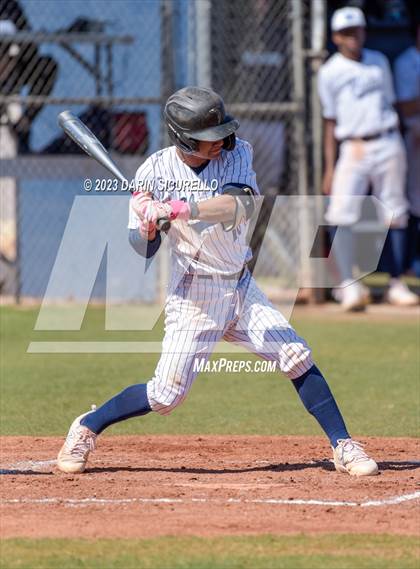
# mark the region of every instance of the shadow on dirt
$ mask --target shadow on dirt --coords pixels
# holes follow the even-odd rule
[[[335,471],[333,462],[326,460],[304,463],[290,463],[272,464],[265,466],[252,467],[248,468],[211,469],[207,468],[172,467],[149,467],[121,466],[98,467],[88,468],[85,472],[101,474],[120,472],[131,472],[135,473],[144,472],[158,472],[194,474],[235,474],[257,472],[293,472],[311,469],[317,469],[327,471]],[[420,468],[420,462],[414,461],[386,461],[377,463],[380,471],[397,471],[414,470]]]

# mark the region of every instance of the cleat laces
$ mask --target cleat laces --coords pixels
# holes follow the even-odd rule
[[[363,444],[357,441],[350,439],[339,439],[337,442],[342,445],[342,456],[343,460],[345,459],[346,463],[355,462],[360,462],[368,460],[371,460],[364,450]]]
[[[66,445],[67,449],[72,456],[84,458],[87,452],[93,451],[95,448],[95,435],[89,431],[86,427],[84,429],[83,427],[77,431]]]

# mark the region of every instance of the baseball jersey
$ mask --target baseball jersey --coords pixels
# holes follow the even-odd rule
[[[395,75],[395,83],[397,98],[398,101],[405,101],[420,98],[420,51],[414,46],[404,51],[396,60],[394,65]],[[419,123],[419,116],[413,116],[404,118],[405,126],[414,126]]]
[[[355,61],[337,52],[326,63],[321,66],[318,76],[318,88],[323,110],[323,118],[336,120],[335,137],[339,140],[374,135],[398,126],[398,116],[393,107],[395,99],[391,71],[386,57],[380,52],[363,48],[361,61]]]
[[[247,184],[259,195],[255,172],[252,166],[252,146],[247,142],[238,138],[233,151],[222,150],[218,159],[209,161],[205,167],[193,169],[181,160],[174,146],[163,149],[153,154],[141,165],[136,174],[135,180],[137,189],[153,192],[153,198],[161,201],[182,200],[200,202],[221,194],[223,186],[229,183]],[[249,222],[244,222],[232,231],[225,231],[221,223],[209,223],[198,220],[174,220],[171,225],[171,229],[168,234],[173,269],[179,268],[183,273],[192,271],[202,274],[220,274],[227,275],[237,273],[252,256],[247,237]],[[139,226],[138,217],[130,207],[128,228],[135,229]]]

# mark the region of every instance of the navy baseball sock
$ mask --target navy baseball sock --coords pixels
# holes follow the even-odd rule
[[[151,408],[147,396],[147,391],[146,384],[137,384],[128,387],[111,399],[105,403],[95,411],[88,414],[81,420],[81,424],[87,427],[96,434],[100,434],[104,429],[113,424],[129,418],[144,415],[150,412]]]
[[[389,232],[390,244],[392,253],[391,258],[392,259],[391,264],[390,273],[392,278],[398,278],[404,273],[405,265],[405,261],[407,245],[407,230],[400,228],[392,228]]]
[[[337,447],[337,439],[343,439],[350,438],[340,411],[327,383],[324,377],[315,365],[303,375],[292,382],[300,397],[305,407],[316,419],[328,437],[333,447]]]

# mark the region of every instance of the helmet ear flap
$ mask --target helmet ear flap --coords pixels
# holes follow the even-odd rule
[[[197,151],[199,148],[199,144],[201,143],[197,140],[193,139],[188,139],[188,143],[191,150],[193,152]]]
[[[179,148],[186,153],[192,153],[198,149],[199,142],[193,139],[188,139],[181,134],[177,132],[171,124],[168,121],[167,124],[169,137],[173,144]]]
[[[236,137],[235,133],[232,133],[224,139],[223,148],[228,151],[232,151],[235,147],[236,141]]]

